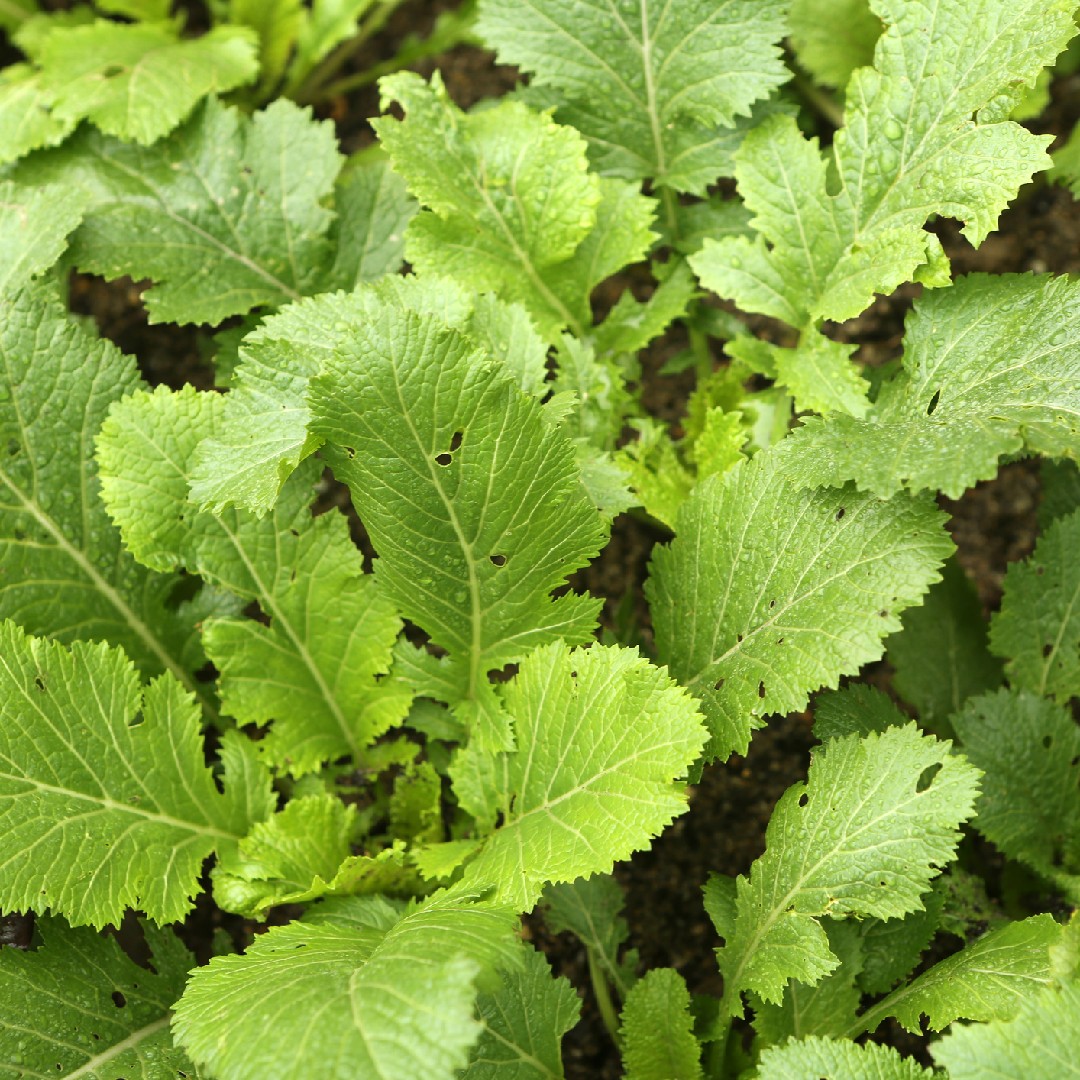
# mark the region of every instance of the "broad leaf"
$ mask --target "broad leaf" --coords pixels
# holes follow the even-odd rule
[[[789,1042],[782,1046],[769,1048],[762,1053],[756,1074],[757,1080],[819,1080],[822,1076],[834,1080],[933,1080],[934,1072],[922,1068],[912,1059],[903,1057],[892,1047],[869,1043],[861,1046],[851,1042],[814,1036],[803,1040]]]
[[[1027,1001],[1050,983],[1050,948],[1061,939],[1061,930],[1051,915],[1045,914],[993,929],[957,953],[939,962],[914,980],[870,1008],[859,1020],[860,1029],[873,1031],[886,1016],[895,1016],[907,1031],[919,1033],[924,1014],[930,1030],[939,1032],[958,1019],[984,1021],[1012,1019]]]
[[[0,446],[5,447],[0,466],[0,616],[13,619],[30,632],[68,642],[78,639],[103,640],[122,646],[147,676],[169,670],[199,697],[210,716],[215,710],[212,694],[189,674],[206,662],[195,639],[195,613],[170,603],[179,577],[145,572],[124,550],[100,500],[97,467],[93,457],[93,439],[111,403],[140,386],[134,361],[73,323],[51,292],[41,285],[12,297],[0,320]]]
[[[1038,541],[1032,558],[1009,567],[1005,580],[1001,609],[992,619],[990,634],[991,647],[997,655],[1007,658],[1005,669],[1011,685],[1064,703],[1080,694],[1080,563],[1077,558],[1080,547],[1080,510],[1052,522]]]
[[[765,716],[804,708],[810,690],[835,685],[839,677],[882,655],[881,638],[900,627],[899,614],[923,595],[952,546],[930,501],[901,498],[887,503],[851,490],[800,491],[783,473],[783,457],[769,451],[699,485],[677,517],[675,541],[655,551],[646,590],[653,616],[658,654],[676,678],[700,699],[711,730],[706,757],[723,757],[746,750],[751,732]]]
[[[324,1080],[354,1080],[357,1076],[450,1079],[467,1063],[469,1050],[484,1029],[474,1016],[478,977],[520,964],[520,947],[513,935],[515,918],[508,910],[445,895],[405,910],[380,897],[350,899],[327,908],[316,922],[293,922],[258,937],[243,956],[220,957],[194,972],[177,1006],[173,1029],[179,1042],[199,1065],[230,1080],[288,1080],[317,1075]]]
[[[459,1080],[561,1080],[563,1074],[561,1050],[561,1039],[577,1022],[582,1007],[578,994],[565,978],[554,977],[542,953],[530,948],[525,951],[524,968],[502,972],[503,985],[495,991],[481,994],[477,1002],[478,1015],[483,1028],[471,1055],[468,1067],[459,1076]]]
[[[173,1045],[169,1030],[170,1010],[181,991],[194,958],[170,930],[143,926],[151,952],[152,968],[137,965],[121,949],[115,938],[105,937],[85,928],[70,929],[59,919],[38,919],[36,926],[44,943],[31,953],[11,947],[0,949],[0,1044],[4,1045],[3,1076],[10,1077],[51,1075],[106,1080],[114,1077],[199,1076],[185,1054]]]
[[[500,713],[487,673],[519,659],[532,647],[560,638],[573,644],[590,638],[599,602],[573,593],[552,600],[550,592],[599,550],[605,529],[583,488],[569,440],[549,423],[536,399],[524,394],[503,367],[476,350],[464,336],[430,316],[421,317],[389,305],[372,308],[367,321],[356,326],[348,349],[327,356],[322,374],[312,381],[309,400],[315,433],[329,441],[325,453],[338,478],[347,483],[378,555],[375,578],[401,613],[424,629],[449,658],[428,665],[434,685],[415,689],[460,708],[480,746],[504,750],[510,745],[508,721]]]
[[[510,100],[473,114],[463,114],[449,100],[438,77],[429,86],[413,73],[403,73],[381,81],[384,108],[397,101],[405,111],[405,120],[385,118],[373,122],[383,147],[424,208],[408,227],[406,256],[419,274],[444,274],[477,291],[495,290],[502,298],[523,302],[548,338],[567,326],[580,338],[592,322],[588,293],[599,282],[644,255],[655,235],[649,230],[653,204],[629,184],[588,174],[584,141],[577,132]]]
[[[982,1025],[956,1026],[940,1041],[932,1045],[935,1063],[947,1069],[950,1080],[984,1080],[989,1076],[1017,1077],[1044,1077],[1059,1080],[1080,1077],[1080,1061],[1075,1053],[1080,1041],[1080,982],[1073,981],[1059,988],[1049,989],[1027,1000],[1013,1019]]]
[[[1080,407],[1080,286],[1064,277],[1020,275],[969,275],[948,289],[923,294],[907,322],[903,370],[888,383],[865,419],[837,415],[827,421],[808,419],[787,444],[793,475],[808,485],[854,482],[887,498],[902,488],[940,490],[957,499],[969,485],[996,475],[1001,456],[1025,450],[1052,456],[1076,456]]]
[[[792,119],[774,116],[750,132],[737,155],[737,179],[759,235],[755,242],[731,238],[709,243],[691,261],[705,284],[747,309],[773,315],[801,328],[820,318],[846,319],[867,308],[875,292],[888,293],[928,263],[941,263],[940,245],[923,228],[933,212],[961,220],[965,237],[977,246],[993,227],[1002,209],[1034,172],[1049,165],[1046,136],[1034,136],[1006,118],[1012,105],[1075,32],[1072,0],[1028,0],[991,6],[974,19],[968,0],[934,0],[917,5],[901,0],[873,0],[871,7],[887,27],[876,48],[875,67],[858,69],[848,85],[846,123],[833,142],[833,161],[827,166],[814,140],[805,140]]]
[[[882,22],[871,10],[868,0],[793,0],[788,16],[791,40],[798,61],[819,83],[843,89],[855,68],[872,65],[875,45],[882,31]]]
[[[47,185],[35,188],[15,184],[9,181],[0,181],[0,249],[5,254],[0,270],[0,296],[21,288],[32,278],[53,265],[66,248],[68,235],[80,224],[86,204],[79,192],[73,192],[58,185]]]
[[[73,239],[73,258],[78,268],[110,278],[123,275],[155,281],[142,295],[152,321],[216,323],[261,305],[278,306],[324,288],[331,274],[333,247],[327,236],[334,215],[325,207],[341,162],[331,124],[313,122],[308,112],[283,99],[249,118],[211,98],[170,136],[147,148],[84,130],[58,149],[37,155],[22,165],[15,178],[28,182],[55,181],[86,190],[91,198],[87,218]]]
[[[191,907],[204,859],[216,850],[229,851],[251,826],[270,812],[273,796],[266,778],[246,760],[251,754],[238,735],[226,739],[226,792],[222,795],[204,761],[198,711],[189,694],[167,673],[143,688],[134,667],[121,650],[77,641],[71,648],[26,635],[10,622],[0,623],[0,814],[6,842],[0,887],[0,907],[8,910],[53,909],[74,924],[119,924],[126,907],[138,907],[158,923],[180,919]]]
[[[660,670],[639,657],[635,649],[597,646],[571,651],[558,642],[532,652],[503,693],[505,708],[514,719],[518,750],[492,761],[494,795],[503,811],[503,825],[481,845],[479,856],[467,867],[467,880],[496,883],[499,896],[522,912],[531,909],[547,882],[567,882],[584,875],[610,870],[614,862],[643,847],[686,808],[686,794],[676,779],[685,775],[701,748],[705,735],[692,700]]]
[[[91,25],[57,29],[48,34],[39,51],[43,104],[61,122],[88,119],[104,133],[150,145],[180,124],[206,95],[225,92],[254,80],[258,70],[256,37],[244,27],[218,27],[197,38],[182,40],[172,23],[121,24],[99,19]]]
[[[32,150],[52,146],[63,141],[76,127],[76,121],[58,119],[48,105],[41,87],[42,76],[39,70],[28,64],[11,64],[0,71],[0,164],[14,161]],[[0,0],[0,18],[3,10],[3,0]]]
[[[645,180],[700,195],[723,171],[727,151],[723,132],[788,77],[777,46],[784,34],[784,4],[778,0],[738,0],[720,5],[706,0],[650,5],[636,0],[482,0],[477,29],[484,41],[496,49],[500,60],[533,74],[532,85],[553,87],[558,119],[580,131],[588,140],[599,172],[636,181]]]
[[[258,606],[271,622],[268,627],[252,619],[214,619],[203,622],[204,645],[220,671],[222,709],[242,724],[275,722],[258,747],[268,761],[299,776],[325,760],[359,752],[405,715],[411,695],[397,684],[375,681],[387,673],[401,623],[393,606],[362,568],[362,559],[349,538],[347,521],[335,512],[312,519],[309,508],[320,470],[312,461],[291,478],[272,514],[258,520],[246,511],[227,511],[218,516],[200,512],[187,497],[192,457],[199,442],[220,433],[226,398],[187,387],[177,394],[162,387],[152,394],[139,393],[114,405],[98,439],[104,501],[129,550],[142,563],[160,572],[182,567]]]
[[[703,1075],[700,1063],[701,1048],[693,1032],[690,995],[683,977],[675,969],[659,968],[649,972],[631,989],[622,1011],[620,1032],[626,1080],[699,1080]]]
[[[839,965],[819,920],[820,916],[893,919],[918,909],[933,877],[953,856],[960,837],[958,825],[971,816],[980,772],[950,752],[950,744],[919,734],[913,724],[860,738],[854,735],[832,740],[814,755],[806,782],[791,786],[775,808],[766,833],[766,851],[738,881],[735,931],[718,954],[729,1012],[740,1012],[739,993],[749,989],[771,1002],[779,1002],[789,977],[812,985]]]
[[[975,826],[1005,854],[1023,862],[1066,888],[1075,899],[1080,897],[1080,730],[1066,709],[1026,691],[1002,690],[970,700],[964,710],[952,717],[953,726],[969,759],[986,773]]]
[[[875,732],[880,733],[894,726],[902,726],[910,720],[883,691],[863,683],[852,683],[842,689],[826,691],[815,698],[813,733],[822,742],[854,733],[861,736]]]
[[[941,723],[962,707],[967,698],[1000,685],[1002,677],[1000,662],[990,655],[987,645],[987,627],[976,592],[955,560],[949,560],[943,569],[942,580],[931,588],[922,606],[911,608],[903,616],[903,630],[887,641],[888,659],[895,669],[894,686],[897,693],[916,709],[923,723]]]
[[[636,979],[637,952],[631,949],[620,959],[620,951],[629,937],[629,929],[622,912],[625,900],[622,888],[613,877],[602,874],[594,874],[565,884],[549,885],[544,891],[542,901],[545,923],[553,933],[569,931],[576,935],[623,1001]]]

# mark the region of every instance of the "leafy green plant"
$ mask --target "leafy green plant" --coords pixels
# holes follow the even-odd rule
[[[132,87],[129,114],[72,90],[85,113],[25,145],[1,182],[0,498],[0,910],[37,914],[31,949],[0,949],[0,1075],[512,1078],[561,1076],[560,1043],[580,1012],[577,992],[520,933],[528,912],[582,940],[597,1005],[630,1078],[930,1075],[890,1047],[855,1042],[891,1017],[909,1031],[943,1032],[928,1054],[953,1077],[983,1075],[992,1058],[1034,1076],[1080,1025],[1077,925],[1052,916],[1080,897],[1080,739],[1069,707],[1080,693],[1080,481],[1080,285],[1046,275],[972,275],[954,283],[930,216],[955,215],[976,243],[1048,155],[1008,114],[1069,39],[1075,4],[948,1],[875,0],[873,67],[817,62],[803,32],[814,5],[642,5],[481,0],[478,32],[535,78],[520,95],[463,112],[436,78],[401,72],[383,79],[378,154],[343,160],[329,123],[285,99],[249,114],[200,86],[164,115]],[[702,900],[719,937],[720,995],[694,994],[674,968],[640,972],[612,871],[689,809],[690,783],[747,747],[770,716],[812,707],[817,742],[807,776],[776,804],[761,856],[739,877],[716,866]],[[24,2],[4,11],[37,67],[11,75],[42,88],[62,43],[166,33],[177,50],[226,39],[252,58],[252,98],[335,86],[334,50],[394,4],[211,5],[220,29],[185,40],[159,4],[98,5],[131,23],[34,18]],[[1017,455],[1043,457],[1045,501],[1036,551],[1009,571],[989,625],[956,561],[937,493],[955,497]],[[65,272],[140,279],[152,322],[201,325],[213,344],[217,389],[148,387],[133,360],[64,308]],[[603,550],[620,512],[647,514],[661,529],[644,587],[649,627],[599,626],[600,603],[576,576]],[[831,334],[879,293],[914,280],[928,287],[908,315],[901,362],[871,376]],[[639,398],[640,352],[682,319],[699,378],[676,441]],[[846,91],[845,121],[826,156],[799,131],[779,44],[787,33],[808,73]],[[208,911],[238,933],[196,959],[168,926]],[[651,257],[652,292],[595,306],[598,285]],[[767,341],[704,301],[700,285],[784,324]],[[987,900],[997,863],[1054,903]],[[887,654],[895,699],[847,679]],[[715,370],[708,336],[726,337],[730,363]],[[722,200],[713,183],[733,173],[739,194]],[[125,127],[145,108],[162,130]],[[328,504],[328,491],[347,492],[351,516]]]

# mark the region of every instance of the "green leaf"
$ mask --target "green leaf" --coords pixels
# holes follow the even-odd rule
[[[1031,559],[1010,566],[1005,578],[1001,609],[992,618],[989,642],[995,654],[1007,658],[1005,670],[1011,686],[1054,698],[1063,704],[1080,693],[1080,565],[1076,557],[1080,547],[1080,514],[1080,509],[1051,523],[1038,541]]]
[[[537,400],[523,393],[504,369],[473,348],[468,339],[431,316],[421,317],[386,304],[372,307],[368,320],[355,328],[348,348],[326,357],[323,373],[311,382],[312,430],[330,443],[324,452],[338,479],[347,483],[378,556],[375,578],[403,615],[421,627],[449,655],[428,691],[421,682],[415,689],[458,708],[482,747],[504,749],[510,746],[508,721],[500,713],[487,673],[521,658],[530,648],[560,638],[570,643],[588,640],[595,625],[598,600],[572,593],[553,600],[549,593],[599,550],[605,529],[582,487],[570,442],[548,423]]]
[[[896,918],[918,909],[933,877],[953,856],[960,837],[958,825],[972,815],[979,771],[950,752],[950,744],[919,733],[913,724],[860,738],[854,735],[832,740],[814,754],[806,782],[792,785],[777,804],[766,832],[766,851],[738,881],[736,930],[718,954],[730,1013],[739,1012],[739,991],[752,990],[767,1001],[779,1002],[788,978],[812,985],[840,963],[829,947],[819,917]]]
[[[685,0],[677,4],[642,5],[638,0],[481,0],[477,30],[485,43],[496,49],[501,62],[512,64],[533,75],[532,85],[554,87],[559,121],[574,126],[588,139],[597,168],[602,174],[637,181],[649,178],[659,184],[700,195],[724,171],[724,131],[790,76],[782,64],[778,45],[785,32],[783,3],[778,0],[738,0],[720,5],[704,0]]]
[[[423,761],[409,766],[396,777],[389,805],[390,833],[393,837],[419,846],[443,841],[444,835],[442,812],[442,779],[430,761]]]
[[[552,337],[567,326],[580,338],[592,321],[588,301],[590,289],[628,263],[640,260],[652,241],[652,202],[628,184],[588,174],[584,140],[573,128],[557,126],[548,115],[536,114],[517,101],[507,101],[473,114],[463,114],[449,100],[437,76],[430,86],[413,73],[403,73],[381,80],[383,107],[396,102],[405,110],[405,120],[385,118],[373,122],[385,150],[424,208],[408,226],[405,254],[418,273],[447,275],[476,291],[495,291],[505,299],[524,303],[545,336]]]
[[[1053,520],[1067,515],[1080,508],[1080,469],[1075,461],[1065,459],[1058,461],[1044,458],[1040,464],[1040,475],[1042,491],[1042,498],[1039,508],[1039,523],[1041,530],[1045,531]]]
[[[480,994],[477,1002],[478,1016],[483,1028],[471,1055],[469,1064],[458,1080],[559,1080],[563,1075],[561,1052],[561,1038],[576,1024],[582,1005],[576,991],[564,977],[553,977],[547,961],[539,951],[529,948],[524,951],[524,968],[502,972],[503,985],[497,991]]]
[[[897,693],[916,709],[923,723],[940,724],[962,707],[967,698],[1000,685],[1002,678],[1001,663],[991,656],[987,644],[987,627],[976,592],[957,562],[951,559],[943,569],[942,580],[931,588],[922,606],[909,609],[903,616],[903,630],[887,641],[887,656],[895,671],[893,685]]]
[[[653,517],[674,531],[680,509],[689,497],[695,482],[695,477],[681,460],[675,444],[664,425],[651,417],[632,420],[628,424],[637,434],[637,439],[621,448],[617,455],[617,461],[627,474],[637,502]]]
[[[302,0],[229,0],[228,19],[230,24],[248,27],[258,35],[259,53],[259,80],[256,92],[260,98],[272,96],[279,85],[288,65],[306,13]]]
[[[799,1041],[791,1041],[782,1046],[769,1048],[761,1055],[756,1076],[757,1080],[820,1080],[823,1076],[833,1080],[932,1080],[935,1074],[930,1070],[921,1068],[913,1059],[903,1057],[892,1047],[869,1043],[862,1045],[816,1036]]]
[[[1074,981],[1059,988],[1046,990],[1025,1001],[1014,1019],[981,1025],[956,1026],[941,1040],[933,1045],[934,1062],[947,1069],[950,1080],[984,1080],[989,1076],[1024,1078],[1037,1076],[1049,1080],[1064,1080],[1080,1076],[1080,1065],[1075,1050],[1080,1043],[1080,983]]]
[[[940,260],[940,245],[923,230],[928,217],[936,213],[962,220],[964,235],[977,246],[994,226],[1002,209],[1034,172],[1049,165],[1046,136],[1035,136],[1006,118],[1012,105],[1075,32],[1072,0],[1028,0],[992,6],[973,19],[968,0],[932,0],[920,6],[901,0],[873,0],[872,9],[888,27],[877,45],[874,68],[859,68],[848,85],[846,123],[833,141],[833,161],[826,165],[815,140],[805,140],[792,119],[772,116],[748,134],[737,155],[736,178],[759,235],[755,242],[732,238],[710,242],[690,261],[706,285],[748,310],[773,315],[801,328],[820,318],[843,320],[864,311],[876,293],[889,293],[900,283],[913,279],[922,263]]]
[[[0,0],[0,28],[9,32],[16,29],[27,19],[39,11],[36,0]]]
[[[288,1080],[317,1075],[324,1080],[350,1080],[362,1076],[449,1080],[467,1063],[469,1050],[484,1029],[474,1017],[478,978],[520,964],[520,946],[513,935],[515,916],[505,909],[474,903],[475,897],[442,895],[403,911],[381,897],[351,898],[328,909],[317,922],[300,922],[274,927],[256,939],[243,956],[218,957],[193,973],[177,1006],[173,1027],[177,1040],[199,1065],[230,1080]]]
[[[170,132],[188,116],[201,99],[215,93],[223,93],[254,80],[258,71],[256,36],[243,27],[218,27],[195,39],[181,40],[172,24],[121,24],[99,19],[91,25],[53,30],[44,40],[38,57],[42,73],[41,86],[46,103],[58,120],[72,122],[88,119],[105,134],[149,145]]]
[[[947,889],[952,877],[952,872],[947,872],[935,881],[933,889],[922,897],[923,909],[915,911],[900,919],[880,920],[866,920],[859,925],[861,970],[857,974],[857,984],[864,994],[879,995],[890,990],[916,967],[924,951],[931,943],[942,924],[942,915]]]
[[[169,1028],[170,1010],[181,991],[194,958],[171,931],[143,927],[152,955],[152,968],[137,965],[121,949],[115,938],[101,936],[86,928],[70,929],[59,919],[38,919],[35,926],[44,943],[30,953],[10,946],[0,950],[0,1044],[4,1045],[3,1077],[52,1075],[107,1080],[115,1077],[198,1076],[184,1053],[173,1046]]]
[[[678,514],[675,541],[654,551],[646,592],[652,611],[659,659],[700,699],[710,730],[707,759],[745,752],[752,729],[762,726],[762,717],[804,708],[810,691],[828,685],[882,655],[881,638],[899,628],[899,613],[920,599],[953,546],[942,528],[942,517],[928,500],[895,499],[887,503],[851,490],[801,491],[784,477],[782,457],[767,451],[725,473],[702,482]]]
[[[403,180],[385,160],[376,159],[373,163],[352,165],[338,180],[335,201],[337,217],[330,235],[336,249],[335,261],[329,276],[331,286],[351,291],[363,282],[373,281],[385,274],[395,273],[400,269],[404,255],[406,227],[418,209],[415,200],[408,194]]]
[[[0,296],[14,291],[54,264],[66,248],[68,235],[80,224],[86,204],[78,192],[67,190],[58,185],[47,185],[35,188],[21,186],[5,180],[0,182],[0,248],[4,253],[4,261],[0,269]]]
[[[533,907],[544,885],[611,869],[612,863],[643,847],[686,808],[686,794],[676,779],[685,774],[700,750],[705,735],[692,700],[660,670],[639,657],[635,649],[597,646],[573,650],[555,642],[532,652],[521,664],[518,675],[502,689],[505,708],[514,719],[518,750],[495,759],[495,786],[504,811],[502,826],[485,840],[477,858],[466,868],[467,881],[496,883],[499,897],[523,912]]]
[[[283,904],[304,903],[322,896],[410,893],[418,883],[414,874],[404,870],[404,852],[397,848],[387,849],[375,856],[351,854],[350,838],[356,826],[356,806],[347,806],[332,794],[291,799],[282,811],[257,824],[232,853],[219,862],[213,873],[214,897],[222,908],[251,918],[264,919],[269,908]]]
[[[872,65],[874,58],[874,47],[882,32],[882,21],[874,15],[867,0],[793,0],[788,16],[790,38],[798,61],[818,82],[832,87],[843,88],[856,68]]]
[[[296,54],[292,62],[292,70],[289,81],[289,90],[293,91],[299,88],[304,78],[324,60],[336,47],[355,35],[358,30],[358,19],[375,4],[377,0],[314,0],[310,12],[305,12],[298,37]]]
[[[217,711],[211,693],[189,674],[206,662],[195,637],[196,612],[187,606],[177,609],[170,600],[180,581],[176,575],[154,575],[139,568],[125,550],[100,501],[98,471],[93,456],[93,439],[112,402],[140,386],[134,361],[72,322],[51,291],[37,286],[12,297],[0,320],[0,445],[6,448],[0,468],[0,618],[15,619],[29,632],[68,642],[76,639],[103,640],[122,646],[147,676],[168,670],[199,698],[209,716]]]
[[[817,696],[814,703],[814,736],[822,742],[855,733],[861,736],[874,732],[881,733],[893,726],[903,726],[909,720],[883,691],[862,683],[853,683],[839,690],[826,691]]]
[[[778,382],[787,387],[793,397],[799,410],[812,410],[826,415],[838,413],[858,417],[864,416],[869,408],[868,393],[869,385],[851,361],[855,346],[835,342],[820,334],[804,335],[795,349],[772,348]]]
[[[924,1014],[930,1031],[940,1031],[958,1019],[981,1021],[1011,1019],[1042,988],[1050,985],[1050,947],[1061,939],[1061,929],[1048,913],[993,929],[959,952],[939,962],[914,980],[871,1007],[860,1021],[860,1027],[871,1031],[887,1016],[895,1016],[908,1032],[919,1033]]]
[[[361,329],[388,306],[436,318],[447,326],[464,331],[485,351],[506,348],[506,352],[491,351],[531,394],[542,384],[546,349],[532,331],[524,328],[499,300],[469,296],[462,287],[448,280],[390,276],[350,294],[327,294],[293,304],[271,317],[244,340],[232,390],[228,396],[222,430],[216,438],[206,440],[196,455],[191,488],[195,502],[216,512],[237,504],[261,514],[274,505],[286,477],[323,441],[310,432],[311,415],[306,401],[309,383],[337,353],[354,354]]]
[[[56,145],[64,140],[76,127],[76,121],[59,119],[55,116],[41,87],[42,77],[40,71],[28,64],[12,64],[0,71],[0,164],[14,161],[32,150]],[[0,20],[4,1],[0,0]]]
[[[976,827],[1008,856],[1017,859],[1067,888],[1072,896],[1080,896],[1080,732],[1067,709],[1025,691],[1003,690],[973,699],[951,720],[966,754],[985,774]]]
[[[1020,275],[970,275],[947,289],[923,294],[907,322],[902,372],[884,386],[876,403],[864,419],[837,414],[826,422],[811,418],[787,443],[793,475],[807,485],[839,485],[851,480],[887,498],[902,488],[940,490],[955,499],[976,482],[996,475],[1000,457],[1024,450],[1051,456],[1073,456],[1077,454],[1080,390],[1080,286],[1064,277]]]
[[[184,567],[247,601],[256,601],[271,625],[244,618],[210,619],[203,626],[205,648],[221,673],[222,709],[242,724],[274,724],[258,747],[266,760],[299,776],[329,759],[360,752],[406,714],[411,694],[393,681],[376,682],[389,669],[392,649],[401,625],[394,606],[362,568],[362,558],[350,539],[344,516],[331,512],[312,520],[309,508],[321,469],[312,461],[291,478],[272,514],[259,520],[246,511],[226,511],[219,516],[199,512],[187,496],[192,458],[198,443],[219,433],[225,397],[198,392],[189,386],[176,394],[161,386],[153,394],[139,393],[114,405],[97,441],[105,504],[134,557],[160,572]]]
[[[204,760],[198,711],[190,695],[168,674],[142,687],[134,667],[121,650],[77,641],[71,648],[26,635],[9,621],[0,626],[0,810],[8,854],[0,887],[0,906],[6,910],[53,909],[74,924],[118,924],[126,907],[138,907],[158,923],[177,920],[190,910],[204,859],[216,850],[228,851],[252,824],[270,812],[273,798],[267,778],[251,769],[236,777],[239,761],[227,770],[225,795],[220,793]],[[234,759],[241,737],[232,735]]]
[[[619,955],[629,936],[629,928],[622,914],[625,898],[622,889],[613,877],[601,873],[567,883],[550,885],[544,891],[542,901],[545,925],[554,933],[569,931],[576,935],[623,1001],[636,979],[635,969],[637,960],[637,952],[631,949],[620,959]]]
[[[148,148],[83,131],[57,150],[34,156],[15,177],[30,182],[54,180],[90,193],[91,209],[73,241],[73,258],[78,268],[110,278],[126,275],[155,281],[142,297],[153,322],[217,322],[261,305],[277,306],[321,290],[328,280],[334,251],[327,235],[333,216],[323,204],[331,192],[341,161],[331,123],[312,121],[310,113],[282,100],[249,118],[211,98],[180,129]]]
[[[621,1015],[622,1054],[626,1080],[699,1080],[703,1075],[700,1063],[701,1048],[693,1032],[690,995],[683,978],[675,969],[659,968],[650,971],[630,990]]]
[[[168,19],[173,0],[95,0],[95,7],[106,13],[124,16],[137,20],[150,21],[162,21]]]

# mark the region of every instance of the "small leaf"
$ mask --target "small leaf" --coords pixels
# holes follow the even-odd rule
[[[703,1075],[700,1063],[701,1048],[693,1032],[690,995],[683,977],[675,969],[659,968],[649,971],[630,991],[622,1011],[620,1032],[626,1080],[699,1080]]]

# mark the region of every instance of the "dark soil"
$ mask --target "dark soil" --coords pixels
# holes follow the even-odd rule
[[[812,741],[809,712],[776,718],[754,738],[748,755],[709,767],[691,793],[691,809],[646,851],[615,869],[626,892],[626,915],[643,967],[672,966],[685,976],[692,992],[718,994],[720,986],[713,950],[719,942],[701,904],[701,888],[709,872],[744,873],[764,848],[765,827],[777,799],[790,784],[805,777]],[[1037,470],[1031,462],[1017,462],[957,500],[942,499],[964,569],[976,585],[987,613],[999,603],[1006,564],[1029,553],[1035,540],[1039,484]],[[1076,272],[1080,269],[1080,207],[1065,190],[1037,184],[1022,192],[1017,204],[1002,216],[999,231],[974,252],[949,220],[935,224],[957,273]],[[102,332],[136,357],[150,383],[212,385],[211,372],[201,358],[198,328],[154,327],[147,323],[136,286],[127,280],[109,284],[75,274],[70,297],[74,310],[94,316]],[[551,935],[536,916],[527,919],[528,933],[547,954],[555,970],[569,977],[584,996],[583,1020],[564,1041],[569,1080],[602,1080],[619,1076],[618,1056],[592,1002],[584,952],[570,934]],[[605,621],[610,625],[628,593],[647,641],[648,619],[641,591],[652,546],[666,538],[661,530],[631,514],[615,521],[611,543],[578,582],[605,599]],[[839,339],[860,343],[860,359],[876,366],[900,353],[904,317],[919,289],[908,285],[891,297],[879,298],[865,314],[832,330]],[[467,45],[419,68],[425,76],[438,67],[454,99],[463,106],[508,91],[516,73],[495,67],[490,54]],[[678,330],[650,350],[643,361],[643,394],[649,411],[676,425],[683,414],[693,375],[661,376],[657,372],[665,357],[682,347]],[[418,0],[403,7],[357,62],[361,66],[391,54],[404,33],[424,30],[439,11],[453,4]],[[346,152],[367,144],[373,136],[365,118],[377,114],[377,92],[370,87],[323,109],[338,123]],[[1056,87],[1050,130],[1065,131],[1074,120],[1080,98],[1071,79]],[[879,663],[872,674],[875,684],[888,686],[888,666]],[[204,938],[221,921],[203,912]],[[330,490],[324,505],[345,502],[341,492]],[[755,325],[756,332],[769,333],[765,322]],[[615,293],[629,282],[620,278]]]

